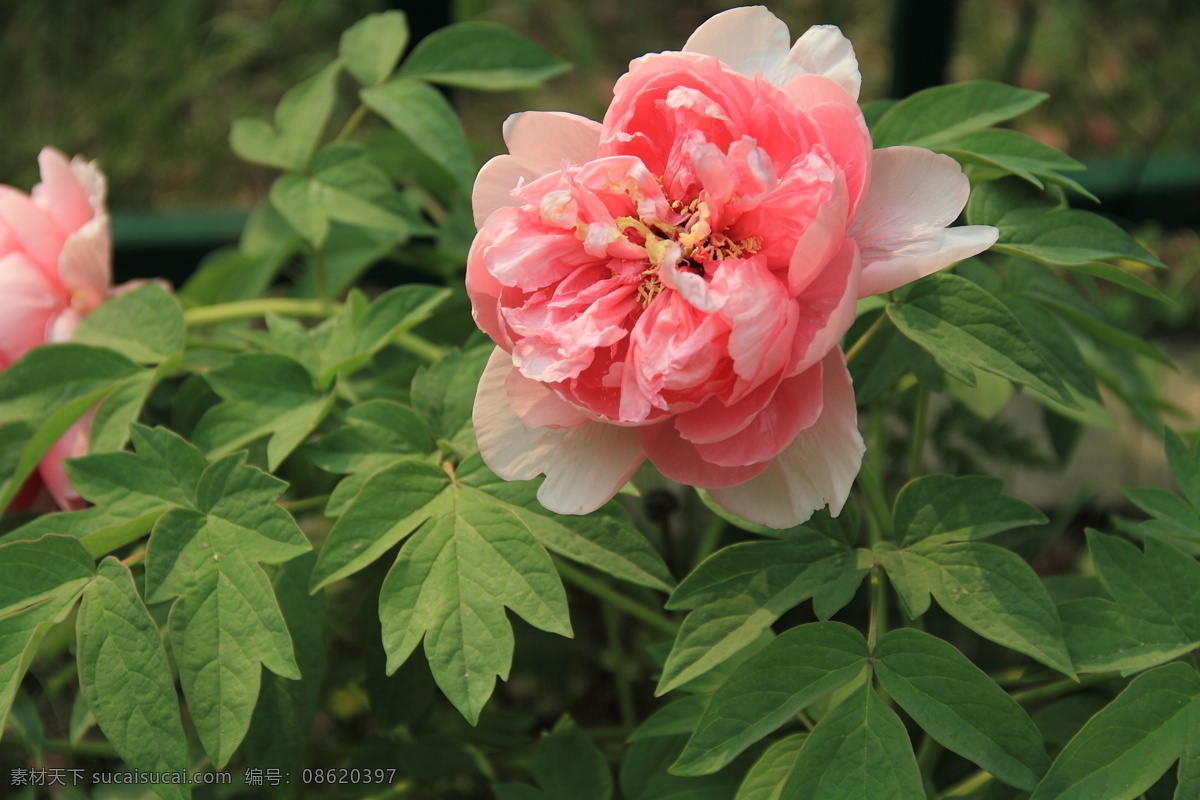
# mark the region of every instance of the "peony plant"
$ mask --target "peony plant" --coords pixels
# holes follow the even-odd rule
[[[0,186],[0,509],[0,768],[8,796],[29,797],[59,778],[62,796],[113,797],[118,782],[164,798],[265,796],[875,800],[1200,797],[1200,565],[1200,451],[1164,426],[1150,371],[1170,362],[1150,343],[1113,325],[1099,300],[1126,292],[1167,299],[1131,268],[1164,266],[1121,227],[1089,210],[1078,162],[1002,124],[1047,99],[1039,93],[980,80],[859,105],[859,62],[839,29],[818,24],[797,39],[762,6],[720,12],[673,50],[634,59],[600,122],[565,112],[524,111],[504,123],[505,152],[475,169],[473,150],[443,89],[534,89],[568,67],[540,46],[495,24],[459,22],[410,46],[406,17],[395,11],[369,16],[342,34],[336,59],[282,96],[272,119],[237,120],[229,137],[236,156],[280,173],[237,244],[213,253],[177,291],[153,281],[112,290],[104,178],[95,165],[43,150],[42,183],[29,194]],[[1005,488],[1003,459],[1064,472],[1089,427],[1110,425],[1115,409],[1159,435],[1177,489],[1123,488],[1143,520],[1109,517],[1084,530],[1067,508],[1038,508]],[[62,510],[28,508],[22,490],[39,472]]]

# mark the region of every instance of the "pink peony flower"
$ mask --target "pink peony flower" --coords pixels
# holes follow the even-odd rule
[[[641,56],[619,81],[602,124],[565,113],[529,112],[510,117],[503,132],[510,152],[486,163],[476,181],[472,202],[479,231],[469,254],[467,284],[476,322],[497,344],[481,380],[474,407],[475,428],[483,460],[505,480],[547,475],[538,496],[544,506],[559,513],[587,513],[611,498],[646,458],[673,480],[708,489],[715,502],[746,519],[774,527],[798,525],[823,505],[839,514],[861,463],[864,448],[840,340],[853,322],[858,298],[891,290],[987,249],[998,235],[990,226],[947,227],[965,206],[970,187],[955,160],[916,147],[874,149],[857,102],[860,76],[850,43],[835,26],[813,26],[791,47],[786,25],[761,7],[728,10],[708,20],[690,38],[682,51]]]
[[[81,319],[105,301],[111,282],[111,245],[108,216],[105,207],[105,178],[95,165],[77,157],[70,162],[54,148],[44,148],[38,157],[42,180],[29,195],[8,186],[0,186],[0,371],[39,344],[69,340]],[[76,508],[85,504],[68,482],[62,459],[86,454],[91,415],[90,411],[53,446],[39,465],[39,475],[60,509]]]

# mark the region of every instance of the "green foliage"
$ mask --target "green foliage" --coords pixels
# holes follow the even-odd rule
[[[479,90],[503,90],[531,88],[566,71],[570,65],[528,40],[498,25],[480,22],[469,22],[448,26],[424,38],[405,62],[399,74],[441,84]]]

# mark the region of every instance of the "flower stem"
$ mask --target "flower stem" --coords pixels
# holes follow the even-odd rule
[[[894,538],[894,532],[890,508],[885,498],[882,485],[877,474],[871,466],[864,463],[858,477],[858,482],[867,501],[869,510],[879,527],[882,540],[889,541]]]
[[[324,304],[321,301],[289,298],[261,298],[253,300],[241,301],[190,308],[183,313],[187,326],[198,326],[257,318],[269,313],[291,317],[301,317],[322,318],[330,316],[339,310],[339,306]]]
[[[1119,677],[1119,673],[1113,672],[1094,673],[1081,676],[1078,680],[1067,678],[1041,686],[1013,693],[1012,698],[1021,704],[1029,704],[1058,697],[1086,689],[1092,686],[1107,682]]]
[[[633,728],[636,724],[637,720],[633,697],[627,671],[627,663],[621,639],[620,618],[615,607],[605,602],[602,606],[602,617],[608,645],[608,653],[614,680],[622,727]]]
[[[325,254],[323,246],[317,246],[314,250],[314,280],[315,288],[319,301],[323,306],[328,308],[332,305],[332,301],[329,295],[326,283],[326,271]]]
[[[352,135],[362,121],[366,116],[369,110],[365,104],[359,104],[337,135],[334,140],[336,142],[344,142]]]
[[[945,798],[968,796],[974,794],[994,779],[990,773],[981,770],[977,772],[937,795],[938,800]]]
[[[853,359],[864,349],[866,345],[883,326],[888,317],[885,309],[862,336],[858,338],[846,353],[846,361],[849,362]]]
[[[633,599],[614,590],[603,581],[586,574],[560,559],[555,559],[556,566],[561,577],[569,583],[630,616],[663,633],[673,636],[678,632],[679,624],[663,616],[655,610]]]
[[[877,563],[871,569],[869,581],[870,614],[867,640],[869,652],[873,653],[879,637],[887,633],[888,627],[887,593],[886,578],[881,564]]]
[[[928,387],[922,384],[918,388],[917,402],[912,427],[912,444],[910,464],[910,479],[915,479],[921,476],[923,471],[925,442],[928,422],[930,394]]]
[[[715,551],[725,528],[725,521],[720,516],[713,514],[708,526],[703,533],[694,552],[691,566],[693,570],[702,562]]]
[[[392,337],[392,343],[421,360],[431,364],[440,360],[446,353],[447,349],[409,332],[402,332]]]

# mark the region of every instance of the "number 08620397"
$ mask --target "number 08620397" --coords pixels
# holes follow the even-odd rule
[[[397,770],[393,768],[362,769],[358,768],[326,768],[324,769],[302,769],[301,774],[302,782],[308,784],[390,784],[395,782]]]

